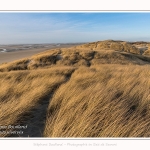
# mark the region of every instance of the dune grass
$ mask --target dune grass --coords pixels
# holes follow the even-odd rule
[[[148,48],[144,51],[143,55],[145,55],[150,56],[150,43],[148,43],[147,45],[146,43],[146,48]]]
[[[150,99],[149,90],[150,84],[149,79],[150,71],[149,66],[142,67],[138,66],[105,65],[95,66],[91,68],[81,68],[75,71],[70,80],[65,84],[58,89],[53,98],[49,106],[48,111],[44,136],[49,137],[150,137]]]
[[[135,43],[129,43],[121,41],[115,41],[109,40],[103,42],[99,41],[69,48],[60,48],[46,51],[25,59],[17,60],[10,63],[0,65],[0,126],[9,125],[24,125],[28,124],[28,128],[24,135],[18,135],[0,134],[1,137],[15,136],[30,137],[36,136],[43,137],[150,137],[150,82],[149,78],[150,74],[150,59],[145,50],[145,55],[139,54],[139,49],[135,47]],[[35,131],[40,129],[40,132]]]
[[[94,43],[96,44],[95,49],[94,48],[86,49],[86,45],[69,48],[64,48],[49,50],[35,55],[29,58],[27,58],[19,60],[9,63],[0,65],[0,72],[4,72],[22,70],[33,70],[37,69],[57,67],[64,66],[72,66],[76,67],[83,66],[88,66],[100,64],[137,64],[141,65],[148,64],[150,61],[150,57],[145,55],[141,55],[137,49],[133,45],[126,43],[112,42],[114,43],[107,42],[103,42],[101,43],[99,42]],[[103,45],[104,44],[109,45],[109,49],[103,48],[98,45]],[[92,42],[92,44],[88,44],[94,47]],[[147,52],[146,50],[145,53]]]
[[[0,73],[0,91],[1,89],[0,96],[0,125],[12,125],[24,124],[28,115],[30,115],[32,109],[40,106],[43,101],[50,97],[60,84],[61,84],[66,81],[67,77],[72,73],[73,69],[71,68],[58,68],[54,69],[45,70],[31,71],[23,71]],[[37,120],[35,120],[34,125],[36,125]]]

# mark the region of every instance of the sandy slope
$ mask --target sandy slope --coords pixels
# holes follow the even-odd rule
[[[3,63],[10,62],[15,60],[24,58],[29,57],[30,57],[35,54],[46,51],[47,50],[57,48],[67,47],[71,47],[74,45],[65,45],[65,44],[58,47],[59,46],[52,46],[48,48],[42,48],[38,47],[40,48],[36,47],[38,48],[33,48],[25,50],[12,51],[8,52],[0,52],[0,64]],[[10,48],[12,46],[9,46],[9,50]]]

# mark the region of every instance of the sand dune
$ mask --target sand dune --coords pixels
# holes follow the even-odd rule
[[[74,45],[78,45],[78,43],[76,44],[62,44],[58,46],[55,44],[50,44],[28,45],[1,45],[0,47],[4,47],[2,48],[0,48],[0,64],[3,63],[5,63],[17,60],[18,59],[27,58],[25,57],[30,57],[35,54],[46,51],[47,50],[57,48],[68,47],[72,47]],[[5,52],[4,50],[5,48]]]
[[[149,49],[149,43],[130,43],[129,42],[108,40],[106,41],[101,41],[65,48],[57,48],[44,51],[37,53],[33,56],[0,65],[0,134],[1,137],[150,137],[150,132],[149,128],[150,122],[150,99],[149,90],[150,84],[149,80],[150,70],[150,58],[146,52]],[[140,50],[145,47],[146,44],[147,48],[145,52]],[[11,124],[14,127],[8,129],[7,126]],[[22,129],[14,128],[20,125]]]

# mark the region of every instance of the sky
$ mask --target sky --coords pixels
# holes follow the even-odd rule
[[[91,42],[111,39],[114,40],[137,41],[150,41],[150,13],[142,12],[111,12],[68,12],[8,12],[0,12],[0,44],[19,44],[52,43],[66,43],[87,42]]]

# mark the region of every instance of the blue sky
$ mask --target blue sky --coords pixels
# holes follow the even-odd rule
[[[73,13],[69,12],[59,12],[55,13],[51,12],[15,12],[17,13],[9,12],[5,13],[0,11],[0,44],[8,44],[43,43],[58,43],[81,42],[91,42],[95,41],[111,39],[116,40],[135,41],[139,41],[143,40],[146,41],[150,41],[150,13],[144,13],[146,12],[139,13],[135,13],[137,12],[132,13],[126,12],[127,13],[119,12],[115,13],[109,12],[82,12],[84,13],[76,12]]]

